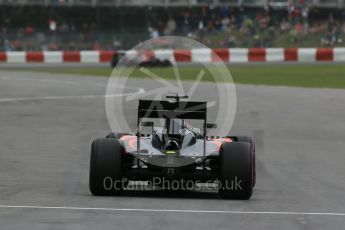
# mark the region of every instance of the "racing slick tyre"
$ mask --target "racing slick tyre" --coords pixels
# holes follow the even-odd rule
[[[168,67],[172,66],[172,64],[168,59],[167,61],[166,59],[162,61],[161,66],[164,67]]]
[[[237,136],[237,141],[240,142],[246,142],[251,144],[253,159],[253,175],[254,173],[253,180],[253,187],[255,187],[256,183],[256,167],[255,150],[255,142],[252,137],[248,136]]]
[[[251,198],[253,191],[253,159],[251,150],[251,146],[249,143],[241,142],[233,142],[229,143],[223,143],[220,149],[219,162],[219,179],[220,183],[219,194],[221,198],[226,199],[241,199],[245,200]]]
[[[127,135],[131,135],[127,133],[113,132],[111,132],[107,134],[106,138],[112,138],[119,139],[123,136]]]
[[[122,156],[124,151],[123,147],[117,140],[110,138],[101,138],[93,141],[91,149],[90,169],[89,180],[89,186],[90,190],[93,195],[119,195],[123,189],[122,176]]]

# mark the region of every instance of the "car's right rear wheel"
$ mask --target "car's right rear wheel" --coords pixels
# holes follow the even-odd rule
[[[219,194],[221,198],[228,199],[248,199],[252,196],[253,190],[253,160],[250,143],[242,142],[231,142],[229,143],[223,143],[220,149],[219,162],[219,179],[220,183]]]
[[[256,183],[256,163],[255,142],[253,138],[249,136],[237,136],[237,142],[244,142],[249,143],[251,144],[251,148],[253,160],[253,187],[255,187]]]

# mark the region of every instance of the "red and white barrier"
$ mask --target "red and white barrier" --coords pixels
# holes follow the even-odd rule
[[[95,63],[110,62],[115,51],[53,51],[31,52],[27,52],[15,51],[13,52],[0,52],[0,62],[11,63]]]
[[[260,48],[229,48],[231,49],[222,48],[220,49],[214,49],[166,50],[140,51],[138,52],[133,50],[125,52],[129,57],[138,53],[143,56],[150,57],[154,56],[160,59],[168,59],[173,55],[176,61],[176,62],[205,63],[217,62],[234,63],[265,62],[318,62],[322,61],[337,62],[345,62],[345,48]],[[0,62],[3,63],[103,63],[110,62],[115,51],[57,51],[27,52],[17,51],[15,52],[0,52]]]

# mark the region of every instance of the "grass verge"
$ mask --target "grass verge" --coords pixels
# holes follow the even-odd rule
[[[345,65],[335,64],[324,64],[308,64],[304,65],[300,64],[296,65],[270,65],[266,64],[260,65],[241,65],[229,66],[227,67],[230,71],[233,77],[234,82],[242,84],[263,85],[293,86],[300,87],[325,88],[336,88],[345,89]],[[26,67],[24,68],[16,68],[15,71],[28,71],[54,73],[100,76],[110,76],[112,71],[110,68],[104,67],[89,67],[85,68],[81,67],[69,67],[65,68],[57,67],[48,67],[50,68],[43,67],[39,68],[35,67]],[[208,69],[198,66],[185,66],[179,67],[179,71],[182,80],[195,80],[201,69],[204,69],[205,73],[202,79],[204,81],[215,81],[211,72],[216,71],[223,71],[220,69]],[[168,79],[175,79],[173,68],[150,68],[149,71],[161,77]],[[146,77],[143,72],[136,68],[130,74],[125,71],[121,74],[124,75],[134,77]]]

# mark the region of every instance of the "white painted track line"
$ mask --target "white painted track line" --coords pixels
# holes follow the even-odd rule
[[[131,93],[127,94],[121,94],[103,95],[85,95],[67,96],[54,96],[36,97],[28,97],[10,98],[0,98],[0,103],[3,102],[10,102],[21,101],[40,100],[56,100],[73,99],[77,99],[96,98],[115,97],[122,97],[127,95],[131,95],[134,93]]]
[[[123,208],[113,208],[91,207],[79,207],[57,206],[41,206],[19,205],[0,205],[0,208],[7,209],[36,209],[53,210],[88,211],[95,211],[128,212],[158,212],[181,213],[200,213],[213,214],[211,213],[218,214],[242,214],[265,215],[299,215],[322,216],[338,216],[345,217],[345,213],[329,212],[285,212],[251,211],[242,211],[220,210],[192,210],[180,209],[182,210],[176,209],[145,209]]]
[[[144,89],[140,88],[139,88],[137,92],[129,93],[116,94],[104,95],[83,95],[63,96],[53,96],[33,97],[28,97],[8,98],[0,98],[0,103],[3,102],[12,102],[21,101],[40,100],[56,100],[75,99],[82,99],[97,98],[116,97],[122,97],[132,95],[140,94],[144,92]]]

